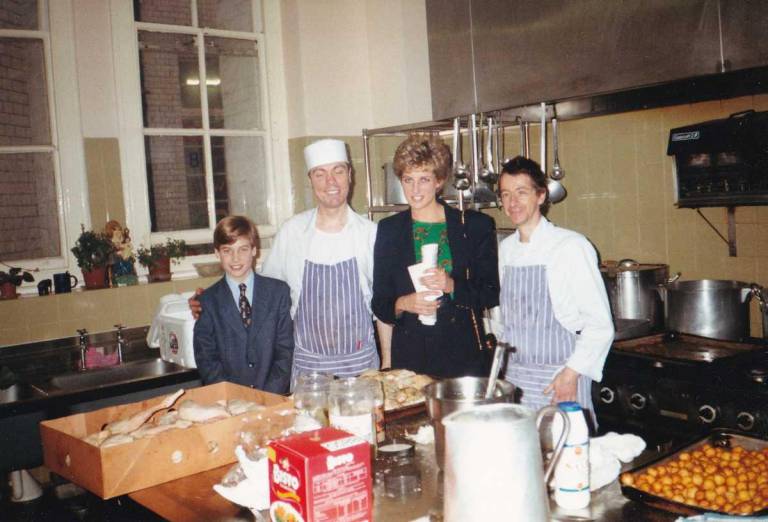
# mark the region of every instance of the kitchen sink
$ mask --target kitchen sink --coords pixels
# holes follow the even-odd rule
[[[44,398],[46,394],[32,386],[24,383],[18,383],[4,389],[0,388],[0,404],[8,403],[39,398]]]
[[[45,393],[50,394],[64,391],[69,392],[87,390],[158,377],[169,374],[186,371],[187,369],[176,364],[159,359],[155,359],[125,363],[115,366],[58,375],[46,381],[39,383],[35,383],[35,386]]]

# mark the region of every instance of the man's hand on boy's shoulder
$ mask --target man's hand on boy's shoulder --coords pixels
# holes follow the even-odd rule
[[[199,300],[199,296],[203,293],[204,289],[198,287],[195,291],[194,295],[189,298],[188,303],[191,311],[195,320],[199,319],[199,318],[202,313],[202,308],[201,304]]]

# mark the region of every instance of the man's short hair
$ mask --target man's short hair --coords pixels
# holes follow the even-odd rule
[[[396,148],[393,164],[395,173],[399,179],[407,171],[415,169],[432,168],[437,180],[442,181],[447,179],[452,162],[450,149],[436,135],[428,134],[412,134]]]
[[[544,201],[539,207],[542,214],[546,215],[551,205],[548,188],[548,180],[547,176],[542,170],[539,164],[533,160],[521,156],[517,156],[508,160],[503,163],[498,185],[499,197],[501,196],[501,178],[505,175],[526,175],[530,177],[538,194],[545,193],[546,197]]]
[[[231,215],[222,219],[218,222],[214,231],[214,237],[213,241],[215,250],[219,250],[224,245],[230,245],[236,242],[240,238],[246,238],[250,243],[252,247],[259,248],[259,238],[257,226],[252,220],[245,216],[239,215]]]

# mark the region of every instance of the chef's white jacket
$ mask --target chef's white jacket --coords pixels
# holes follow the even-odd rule
[[[576,232],[558,227],[542,217],[527,243],[520,242],[519,230],[501,242],[499,250],[500,281],[505,266],[545,265],[549,293],[555,317],[563,327],[576,335],[574,352],[568,360],[566,366],[596,381],[601,381],[603,367],[614,337],[614,330],[610,308],[605,286],[599,271],[596,250],[584,236]],[[499,339],[505,341],[502,325],[493,320],[493,329]]]
[[[324,264],[334,264],[349,258],[342,253],[333,251],[323,252],[309,252],[310,244],[315,248],[323,248],[323,241],[313,241],[313,236],[319,233],[316,229],[317,209],[315,208],[291,217],[281,226],[273,240],[273,245],[261,268],[262,275],[282,280],[289,285],[291,293],[291,316],[295,317],[301,293],[305,260],[322,259]],[[344,235],[357,261],[360,286],[369,313],[372,294],[373,268],[373,250],[376,233],[376,224],[357,214],[347,205],[347,223],[339,233]]]

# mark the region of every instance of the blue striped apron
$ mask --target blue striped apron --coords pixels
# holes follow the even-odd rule
[[[551,403],[551,395],[544,395],[543,391],[563,367],[574,350],[576,335],[563,327],[555,317],[549,293],[545,265],[504,266],[501,285],[501,310],[506,342],[518,349],[509,355],[505,379],[523,390],[521,403],[536,410]],[[591,379],[583,375],[579,379],[577,389],[577,400],[584,410],[590,411],[593,417],[591,394]]]
[[[357,259],[353,258],[331,265],[313,263],[305,260],[300,298],[294,320],[294,337],[295,343],[292,378],[294,383],[299,374],[317,371],[343,377],[356,376],[370,368],[378,369],[380,365],[376,348],[371,314],[366,306],[360,286]]]

